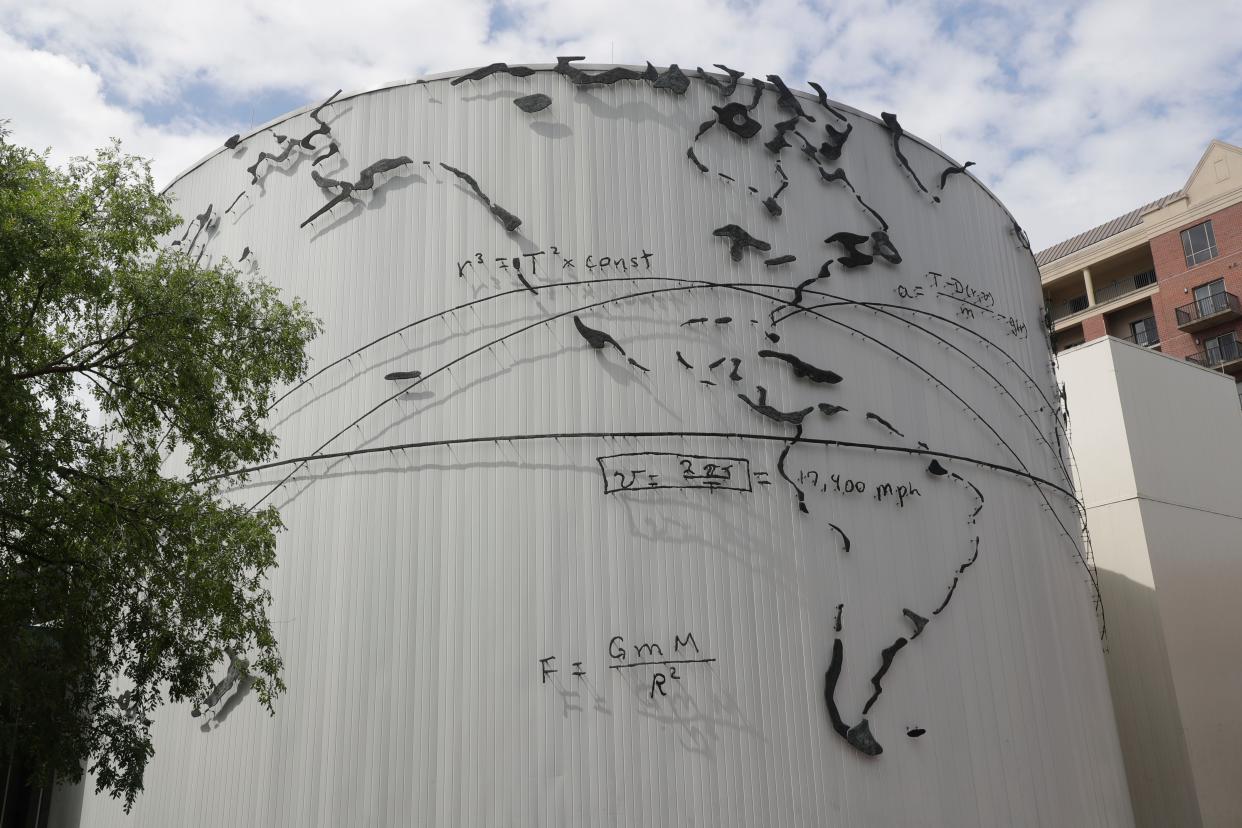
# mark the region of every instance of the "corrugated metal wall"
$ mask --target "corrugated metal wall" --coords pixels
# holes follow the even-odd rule
[[[235,489],[238,500],[279,504],[287,526],[272,587],[289,688],[271,719],[244,693],[200,720],[180,706],[163,711],[145,792],[127,821],[113,802],[87,795],[81,824],[325,826],[343,825],[1127,825],[1131,819],[1087,577],[1072,538],[1079,520],[1063,486],[1036,266],[997,201],[968,175],[938,186],[948,159],[913,139],[900,145],[929,195],[900,167],[887,130],[873,118],[845,109],[853,128],[838,165],[884,220],[903,261],[849,269],[835,262],[802,304],[824,306],[779,322],[797,285],[846,252],[829,235],[880,229],[841,182],[825,182],[794,136],[778,157],[762,145],[788,116],[769,89],[752,113],[765,129],[747,142],[718,125],[693,142],[697,127],[728,101],[697,78],[683,97],[636,80],[580,89],[552,71],[450,85],[447,78],[339,98],[321,113],[341,151],[313,169],[348,182],[376,160],[407,155],[411,162],[304,228],[298,228],[329,196],[310,179],[312,152],[266,169],[254,187],[245,168],[278,145],[269,131],[211,157],[171,187],[184,216],[237,203],[205,240],[204,257],[237,259],[248,245],[264,277],[309,303],[327,331],[313,346],[314,370],[406,325],[292,392],[273,413],[282,458],[466,438],[524,438],[383,450],[268,470]],[[859,723],[885,648],[915,631],[903,608],[931,622],[895,656],[867,720],[884,753],[869,758],[833,731],[824,680],[838,637],[845,660],[835,697],[846,725]],[[805,415],[802,433],[755,410],[762,388],[784,413],[827,402],[845,411]],[[442,162],[471,174],[490,198],[523,220],[511,234]],[[715,229],[732,223],[772,246],[734,261]],[[803,95],[801,133],[818,145],[836,119]],[[842,376],[840,384],[814,383],[762,349],[784,352]],[[575,328],[574,315],[625,347],[593,350]],[[549,109],[527,115],[511,100],[538,91],[553,98]],[[761,203],[781,184],[776,160],[790,181],[776,219]],[[299,137],[316,126],[304,110],[274,128]],[[928,474],[929,450],[964,457],[938,460],[954,477]],[[385,381],[391,371],[422,371],[423,381]],[[749,104],[754,88],[742,85],[732,99]],[[786,253],[797,262],[769,267],[763,261]],[[520,289],[512,257],[536,292]]]

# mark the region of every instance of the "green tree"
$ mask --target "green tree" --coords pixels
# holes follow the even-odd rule
[[[221,484],[196,480],[272,457],[277,443],[263,421],[276,389],[305,373],[305,347],[320,329],[301,301],[284,302],[275,288],[226,264],[200,268],[189,254],[160,243],[180,222],[167,199],[156,193],[146,161],[123,154],[118,143],[57,170],[41,155],[14,144],[0,122],[0,750],[17,751],[40,781],[80,779],[84,764],[95,774],[98,786],[132,806],[152,754],[151,713],[167,701],[202,701],[227,654],[244,654],[253,690],[268,710],[283,687],[278,647],[269,622],[267,574],[275,565],[275,534],[282,527],[275,508],[252,512],[223,498]],[[103,414],[91,414],[88,394]]]

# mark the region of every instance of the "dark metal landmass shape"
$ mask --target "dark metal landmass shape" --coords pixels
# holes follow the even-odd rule
[[[699,317],[697,318],[693,318],[681,323],[681,326],[686,326],[692,324],[705,323],[709,321],[708,317]]]
[[[902,608],[903,615],[910,620],[914,627],[914,632],[911,636],[911,640],[918,637],[925,627],[929,620],[907,608]]]
[[[1017,224],[1016,220],[1011,218],[1012,228],[1015,235],[1018,239],[1020,243],[1027,251],[1031,251],[1031,248],[1029,238],[1023,229]]]
[[[772,83],[778,93],[777,105],[779,109],[792,113],[798,118],[802,118],[811,122],[816,120],[812,117],[806,114],[797,98],[788,88],[784,82],[778,75],[771,74],[766,76],[767,80]]]
[[[642,365],[632,358],[627,358],[629,364],[635,367],[644,372],[649,372],[651,370]]]
[[[527,67],[518,66],[510,67],[505,63],[494,63],[452,80],[451,85],[455,86],[468,80],[473,81],[481,80],[495,73],[505,73],[517,77],[526,77],[534,74],[535,70]]]
[[[804,298],[804,290],[813,283],[818,280],[818,277],[813,277],[803,281],[796,286],[794,294],[791,300],[791,304],[796,305],[801,305]]]
[[[284,148],[280,153],[276,154],[269,153],[265,151],[261,151],[256,160],[251,166],[246,168],[252,176],[251,184],[257,184],[259,179],[258,167],[265,160],[269,160],[276,163],[283,163],[290,155],[295,146],[299,146],[297,142],[291,141],[285,144]]]
[[[246,260],[251,254],[251,250],[249,246],[245,246],[243,251],[241,255],[238,260],[239,263]]]
[[[765,260],[765,266],[772,267],[783,265],[796,261],[796,256],[791,254],[784,255]]]
[[[915,727],[907,730],[906,735],[911,738],[917,738],[925,734],[926,730],[920,727]]]
[[[841,406],[825,403],[819,403],[818,406],[819,411],[826,416],[830,416],[848,410],[847,408]]]
[[[384,379],[389,381],[398,380],[416,379],[422,376],[422,372],[418,371],[397,371],[385,374]]]
[[[719,122],[732,132],[745,139],[750,139],[760,131],[761,124],[750,117],[748,109],[745,105],[738,102],[733,102],[721,107],[713,106],[712,108],[717,114]]]
[[[872,249],[872,253],[879,256],[889,262],[895,264],[901,263],[902,258],[885,231],[873,231],[871,235]]]
[[[713,119],[708,120],[701,123],[695,135],[694,140],[696,143],[698,139],[709,130],[716,125],[717,119],[713,118]]]
[[[765,335],[769,340],[775,344],[780,341],[780,335],[772,331],[768,331]]]
[[[320,104],[310,111],[309,117],[321,125],[326,125],[319,116],[322,110],[332,102],[337,96],[341,94],[342,90],[338,89]]]
[[[872,420],[876,422],[889,430],[893,433],[904,438],[905,435],[898,430],[888,421],[884,418],[872,412],[866,412],[866,419]]]
[[[767,390],[762,386],[756,385],[758,400],[753,402],[746,394],[739,394],[738,397],[754,410],[764,416],[776,422],[785,422],[800,426],[805,417],[814,410],[813,406],[794,412],[783,412],[767,404]]]
[[[512,232],[518,228],[522,223],[521,219],[498,204],[493,204],[490,208],[491,213],[497,218],[508,232]]]
[[[329,144],[327,152],[317,157],[313,160],[311,165],[312,167],[316,166],[334,155],[339,153],[339,145],[334,141]]]
[[[187,248],[187,253],[192,253],[194,247],[201,232],[205,229],[211,218],[213,211],[213,204],[209,204],[204,212],[195,216],[194,221],[197,225],[196,231]],[[187,227],[187,233],[189,228]]]
[[[780,150],[790,146],[786,137],[786,132],[795,131],[799,118],[796,116],[788,120],[779,122],[775,125],[776,135],[772,139],[765,143],[765,147],[771,152],[779,154]]]
[[[864,706],[863,711],[864,717],[882,693],[881,681],[891,667],[896,654],[910,642],[904,637],[898,637],[893,644],[881,651],[881,666],[871,679],[871,683],[874,689],[872,694]]]
[[[825,90],[817,82],[807,82],[816,92],[818,96],[820,105],[840,120],[847,121],[845,114],[836,109],[829,104]]]
[[[734,224],[729,224],[711,231],[713,236],[727,238],[731,241],[730,256],[735,261],[740,261],[743,255],[744,249],[748,247],[753,247],[764,252],[771,250],[771,245],[752,236],[739,226]]]
[[[601,349],[609,345],[614,346],[623,356],[626,352],[620,344],[611,336],[605,332],[591,328],[583,323],[576,314],[573,318],[577,330],[592,348]]]
[[[849,538],[839,526],[830,522],[828,525],[832,529],[839,535],[843,543],[843,552],[848,554],[852,546]],[[837,615],[835,626],[836,631],[840,632],[840,616],[843,605],[838,604]]]
[[[890,131],[891,142],[895,153],[899,161],[911,176],[921,191],[928,194],[928,191],[912,168],[908,160],[901,150],[900,142],[904,134],[904,130],[899,123],[895,114],[882,111],[881,117],[884,124]]]
[[[834,162],[839,160],[844,146],[853,128],[852,124],[848,124],[845,130],[836,130],[830,124],[825,124],[825,129],[829,139],[821,145],[819,152],[827,161]]]
[[[774,197],[768,197],[763,202],[763,204],[770,214],[774,217],[782,216],[783,210]]]
[[[842,168],[837,168],[830,172],[823,167],[819,165],[818,169],[822,180],[828,183],[839,182],[846,186],[859,204],[865,210],[880,223],[884,231],[889,230],[889,225],[882,215],[865,201],[851,182]]]
[[[681,365],[687,369],[691,369],[694,367],[687,362],[683,356],[680,351],[676,351],[677,360]]]
[[[937,476],[942,476],[948,474],[947,470],[942,466],[938,460],[933,459],[927,467],[927,471],[931,474]]]
[[[719,89],[722,96],[727,98],[731,96],[735,91],[738,80],[744,76],[744,72],[734,70],[722,64],[714,64],[715,67],[720,69],[726,73],[729,77],[729,81],[723,84],[716,79],[707,75],[700,66],[697,70],[698,76],[708,84]]]
[[[835,260],[847,268],[854,268],[869,265],[874,261],[874,257],[857,250],[858,246],[869,241],[870,237],[842,231],[835,234],[824,240],[826,244],[840,244],[846,251],[846,255]]]
[[[492,214],[499,219],[508,232],[514,231],[522,223],[520,219],[499,205],[494,203],[482,190],[477,181],[470,174],[442,162],[439,165],[467,183],[475,193],[487,206]]]
[[[355,182],[351,183],[328,178],[319,175],[317,171],[312,171],[311,177],[320,188],[327,189],[339,189],[339,193],[299,225],[299,227],[304,227],[343,201],[352,197],[353,192],[373,189],[375,176],[414,162],[407,155],[395,158],[381,159],[363,169]]]
[[[521,110],[528,113],[533,113],[541,111],[551,105],[552,100],[548,95],[541,93],[536,93],[529,95],[514,99],[513,103]]]
[[[836,703],[835,694],[836,688],[843,665],[843,644],[839,637],[834,639],[831,659],[829,667],[825,675],[825,684],[824,697],[833,729],[842,739],[848,739],[849,726],[844,723]],[[839,603],[834,626],[838,633],[841,629],[841,610],[843,606]]]
[[[726,357],[721,357],[709,364],[708,370],[713,370],[718,367],[726,361]]]
[[[731,359],[732,365],[732,369],[729,375],[729,379],[733,381],[740,381],[744,378],[737,372],[740,366],[741,360],[735,357]]]
[[[660,89],[667,89],[678,95],[684,95],[690,84],[689,80],[677,64],[671,64],[652,84],[653,88]]]
[[[864,717],[858,724],[849,729],[845,737],[848,743],[867,756],[875,756],[883,753],[883,748],[874,738],[870,731],[868,720]]]
[[[748,111],[753,111],[758,105],[762,97],[765,87],[764,82],[756,78],[751,78],[752,85],[755,90],[750,105],[746,107]]]
[[[228,149],[235,149],[240,143],[240,134],[234,134],[224,141],[224,146]]]
[[[224,211],[226,215],[231,212],[241,198],[246,194],[244,189],[237,196],[230,204],[228,208]]]
[[[953,175],[964,174],[968,167],[975,165],[974,161],[968,161],[960,166],[949,166],[941,173],[939,187],[940,190],[944,190],[948,178]]]
[[[621,67],[614,67],[605,71],[592,74],[569,64],[575,61],[586,60],[585,56],[558,56],[554,71],[565,76],[576,86],[609,85],[622,80],[642,80],[654,83],[660,77],[658,72],[649,62],[647,69],[641,72]]]
[[[715,324],[727,324],[732,322],[732,317],[728,316],[721,316],[714,319]]]
[[[793,355],[772,350],[762,350],[758,352],[758,357],[777,359],[787,362],[791,366],[795,376],[800,378],[804,377],[818,383],[836,384],[842,381],[842,377],[833,371],[816,367]]]

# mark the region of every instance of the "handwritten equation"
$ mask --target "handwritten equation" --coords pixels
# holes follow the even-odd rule
[[[648,698],[653,700],[658,693],[661,697],[668,695],[666,687],[670,681],[681,681],[683,677],[682,671],[693,666],[716,662],[716,658],[703,656],[692,631],[683,635],[675,634],[667,655],[664,646],[657,642],[644,642],[632,645],[627,643],[621,635],[613,636],[608,643],[608,655],[607,670],[619,670],[651,668],[651,681]],[[563,671],[558,665],[558,656],[548,656],[538,659],[541,683],[547,685],[549,678]],[[587,674],[582,661],[571,661],[572,669],[567,671],[568,675],[582,680]]]
[[[911,481],[892,483],[883,481],[869,484],[865,480],[834,474],[822,476],[817,470],[800,470],[797,480],[798,484],[820,492],[844,495],[869,495],[877,502],[892,502],[902,509],[910,499],[922,497],[922,493]]]
[[[576,271],[580,260],[587,273],[593,273],[606,271],[621,273],[642,270],[651,270],[651,262],[655,255],[640,248],[641,252],[618,255],[601,255],[597,253],[569,256],[564,253],[554,244],[547,250],[541,250],[516,256],[493,256],[492,260],[500,271],[526,272],[538,276],[542,264],[545,274],[553,275],[566,270]],[[458,277],[465,278],[467,272],[492,267],[482,252],[475,252],[467,258],[456,263]]]
[[[611,455],[597,458],[604,480],[604,494],[647,489],[687,489],[692,488],[723,489],[746,492],[753,492],[753,484],[770,485],[765,472],[751,473],[749,461],[742,458],[712,457],[675,453],[648,452]]]
[[[935,271],[928,271],[924,277],[929,286],[900,284],[894,289],[900,299],[917,300],[932,296],[953,302],[956,306],[957,314],[962,319],[971,320],[984,317],[993,319],[1001,324],[1009,335],[1021,340],[1028,337],[1027,325],[1017,318],[995,310],[996,301],[994,295],[989,291],[978,288],[955,276],[947,276]]]

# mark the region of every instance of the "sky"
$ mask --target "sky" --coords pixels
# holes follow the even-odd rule
[[[895,111],[906,130],[977,166],[971,170],[1001,198],[1041,249],[1182,187],[1211,138],[1242,143],[1242,0],[1084,0],[1010,0],[1002,3],[923,0],[753,0],[563,0],[344,2],[321,0],[174,2],[164,0],[0,0],[0,120],[8,119],[13,141],[50,152],[57,164],[119,138],[127,151],[148,157],[161,187],[226,139],[342,88],[349,91],[495,62],[553,64],[557,55],[585,55],[590,62],[678,64],[684,69],[723,63],[752,75],[779,74],[796,90],[816,80],[837,100],[867,112]]]

